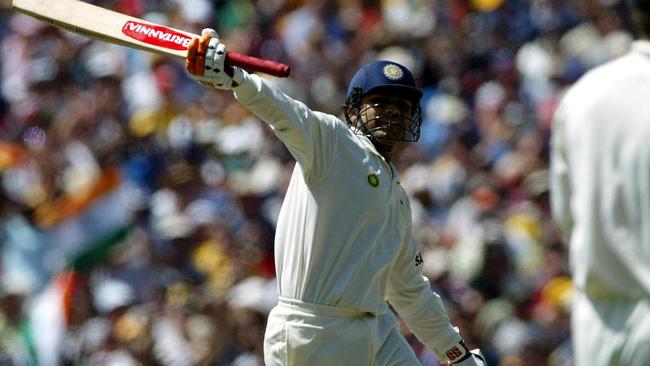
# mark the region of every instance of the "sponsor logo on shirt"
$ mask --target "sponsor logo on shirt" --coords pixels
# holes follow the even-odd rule
[[[421,253],[417,252],[419,253],[415,256],[415,265],[416,267],[421,265],[424,262]]]

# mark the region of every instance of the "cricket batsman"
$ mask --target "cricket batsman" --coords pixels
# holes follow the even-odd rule
[[[570,243],[569,257],[575,289],[572,313],[572,336],[576,366],[635,366],[650,365],[650,111],[648,103],[650,99],[650,0],[631,0],[632,15],[640,37],[627,54],[589,71],[566,94],[556,112],[552,127],[551,196],[554,219]]]
[[[416,87],[412,73],[401,65],[388,61],[376,61],[362,67],[351,80],[344,108],[346,122],[332,115],[310,110],[306,105],[287,96],[257,76],[238,68],[224,65],[226,48],[214,30],[204,29],[200,40],[195,39],[188,48],[185,68],[195,80],[210,87],[233,91],[237,100],[261,120],[266,121],[297,161],[278,220],[275,242],[275,262],[277,273],[279,302],[269,315],[264,344],[265,363],[269,366],[280,365],[316,366],[349,365],[420,365],[417,357],[400,332],[397,319],[390,309],[389,304],[399,313],[414,332],[442,361],[455,365],[484,365],[479,351],[469,351],[460,334],[452,325],[439,297],[422,274],[422,262],[411,233],[411,211],[407,195],[403,189],[391,155],[396,143],[418,140],[421,121],[419,101],[422,94]]]

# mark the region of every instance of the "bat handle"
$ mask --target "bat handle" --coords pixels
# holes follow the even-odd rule
[[[288,65],[281,63],[233,52],[227,52],[225,62],[228,65],[240,67],[247,70],[260,72],[279,77],[289,77],[290,69]]]

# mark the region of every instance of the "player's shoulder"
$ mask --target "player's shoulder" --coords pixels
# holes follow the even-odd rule
[[[635,75],[641,71],[637,65],[635,65],[634,56],[631,52],[594,67],[583,74],[581,78],[570,87],[567,97],[572,95],[576,96],[584,94],[604,93],[613,92],[612,88],[616,85],[627,81],[631,79],[635,79]]]
[[[616,77],[616,70],[620,69],[625,62],[625,56],[618,58],[614,59],[594,67],[586,72],[583,76],[575,85],[578,87],[582,87],[595,83],[604,82],[612,79]]]
[[[316,117],[326,128],[330,128],[334,130],[339,130],[348,128],[347,124],[340,118],[332,114],[318,111],[313,112]]]
[[[633,43],[629,51],[622,55],[597,66],[586,72],[580,81],[581,84],[602,83],[614,83],[628,79],[633,79],[643,73],[648,73],[648,69],[647,64],[650,59],[646,56],[642,56],[636,49],[636,43]]]

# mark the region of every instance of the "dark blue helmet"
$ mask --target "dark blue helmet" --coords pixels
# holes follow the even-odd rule
[[[371,91],[379,89],[388,89],[397,90],[404,93],[409,96],[415,101],[419,101],[422,95],[421,91],[417,89],[413,75],[406,67],[395,62],[390,61],[380,60],[365,65],[359,69],[350,82],[348,90],[348,97],[357,89],[361,91],[361,97]]]
[[[413,74],[405,67],[395,62],[380,60],[365,65],[359,69],[350,82],[346,101],[343,107],[346,119],[353,132],[366,136],[375,142],[378,135],[382,135],[383,140],[414,142],[419,139],[420,127],[422,120],[419,102],[423,93],[417,88]],[[407,112],[391,103],[379,103],[372,105],[361,104],[362,98],[370,92],[383,92],[385,91],[410,101],[412,106]],[[379,115],[376,111],[370,114],[365,113],[371,108],[381,110]]]

